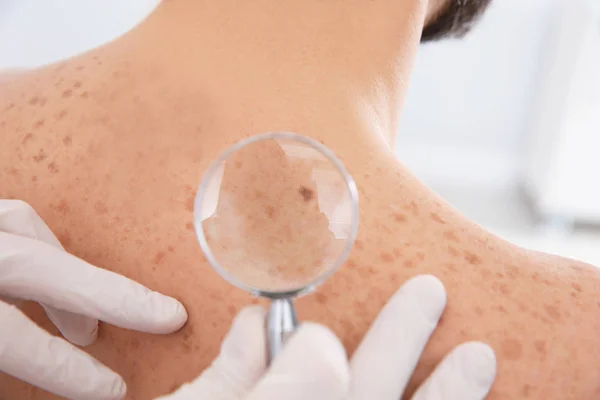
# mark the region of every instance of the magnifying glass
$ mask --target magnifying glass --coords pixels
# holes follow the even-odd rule
[[[347,259],[357,234],[358,226],[358,196],[355,182],[342,164],[328,148],[313,139],[292,133],[268,133],[246,139],[230,147],[213,162],[204,175],[195,198],[194,209],[195,228],[200,245],[211,266],[228,282],[251,293],[271,300],[267,317],[268,363],[279,353],[298,323],[293,303],[294,298],[311,292],[334,273]]]

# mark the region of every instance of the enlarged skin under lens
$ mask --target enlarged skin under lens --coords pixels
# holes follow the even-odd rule
[[[198,195],[202,199],[217,199],[214,212],[199,225],[215,260],[228,275],[239,283],[259,291],[278,292],[299,290],[308,286],[338,266],[341,258],[346,256],[347,245],[354,240],[352,227],[357,223],[358,216],[351,213],[341,214],[335,211],[343,209],[352,210],[355,201],[350,192],[349,182],[335,164],[316,148],[298,141],[287,139],[266,139],[244,145],[218,164],[224,166],[204,176],[205,184]],[[302,150],[295,154],[284,152],[286,146]]]

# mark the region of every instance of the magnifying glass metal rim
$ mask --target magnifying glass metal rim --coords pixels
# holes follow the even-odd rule
[[[337,272],[347,259],[353,247],[358,231],[359,214],[358,201],[358,193],[355,181],[338,158],[328,148],[312,138],[289,132],[269,132],[250,137],[242,140],[227,149],[216,158],[206,171],[196,194],[194,205],[194,223],[196,235],[201,248],[212,267],[229,283],[254,295],[272,299],[279,299],[297,297],[310,292]],[[298,141],[315,148],[333,162],[344,178],[351,198],[352,224],[349,237],[340,256],[329,270],[308,283],[297,289],[278,291],[264,291],[245,284],[230,273],[217,261],[207,242],[202,225],[201,216],[197,214],[202,212],[204,194],[211,177],[223,162],[233,153],[250,144],[267,139]]]

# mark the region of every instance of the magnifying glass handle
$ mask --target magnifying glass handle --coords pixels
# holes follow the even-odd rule
[[[292,300],[288,298],[272,299],[267,317],[267,343],[268,357],[267,361],[269,365],[276,356],[283,348],[286,342],[296,329],[298,325],[295,309]]]

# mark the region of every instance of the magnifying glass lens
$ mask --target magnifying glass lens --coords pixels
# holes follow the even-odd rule
[[[226,151],[209,169],[205,175],[195,200],[195,223],[201,245],[211,264],[231,283],[260,295],[274,295],[301,291],[317,284],[336,270],[345,260],[352,246],[357,231],[357,198],[354,183],[339,161],[326,148],[310,139],[292,134],[268,134],[247,140]]]

